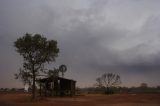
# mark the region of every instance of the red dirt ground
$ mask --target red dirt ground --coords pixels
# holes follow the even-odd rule
[[[20,93],[0,93],[0,106],[160,106],[160,94],[123,94],[105,95],[92,95],[80,96],[57,98],[42,98],[33,102],[33,101],[30,100],[31,96],[30,94]]]

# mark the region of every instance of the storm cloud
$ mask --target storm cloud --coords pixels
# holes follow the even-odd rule
[[[118,0],[62,0],[48,0],[42,1],[34,0],[30,1],[26,0],[0,0],[0,48],[1,52],[0,59],[0,87],[17,87],[22,86],[20,82],[14,80],[14,74],[22,64],[23,60],[15,50],[13,43],[18,37],[23,36],[26,32],[43,34],[45,36],[49,39],[54,39],[58,41],[58,45],[60,49],[60,54],[55,63],[51,64],[51,68],[61,64],[66,64],[68,67],[68,72],[66,73],[66,77],[76,79],[78,85],[83,87],[87,86],[91,86],[95,83],[95,79],[102,74],[106,72],[112,72],[120,75],[122,78],[123,85],[128,86],[136,86],[143,82],[145,82],[152,86],[160,84],[160,76],[159,78],[160,70],[160,29],[160,16],[159,7],[160,1],[156,0],[139,0],[141,1],[125,0],[122,1]]]

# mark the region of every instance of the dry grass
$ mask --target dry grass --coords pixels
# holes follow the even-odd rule
[[[31,96],[30,94],[20,93],[0,93],[0,106],[160,106],[160,94],[122,94],[108,95],[110,96],[104,95],[92,95],[78,96],[72,97],[54,98],[38,98],[35,102],[31,101]]]

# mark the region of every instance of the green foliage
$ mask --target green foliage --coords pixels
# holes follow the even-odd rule
[[[14,42],[14,46],[17,48],[17,52],[21,54],[19,55],[22,55],[24,59],[24,64],[23,64],[25,69],[32,70],[33,64],[36,72],[43,64],[44,63],[48,62],[48,63],[52,61],[55,61],[55,57],[57,57],[59,52],[59,49],[57,47],[57,41],[52,40],[48,40],[44,37],[42,35],[36,34],[33,36],[30,34],[26,33],[25,36],[18,38],[16,42]]]
[[[49,70],[47,74],[48,74],[48,77],[58,77],[59,75],[59,69],[54,68],[54,70]]]
[[[30,86],[31,86],[32,80],[32,74],[28,71],[26,71],[20,68],[19,71],[20,72],[15,74],[15,79],[19,79],[25,84],[23,85],[28,84]]]
[[[64,77],[64,73],[67,71],[67,66],[63,64],[58,67],[60,68],[54,68],[52,71],[51,69],[46,73],[48,77],[52,77],[50,76],[55,77],[59,77],[59,73],[61,72],[62,73],[62,77]]]
[[[33,99],[35,96],[35,84],[36,76],[41,72],[39,71],[43,72],[44,68],[44,64],[47,63],[51,63],[49,62],[55,61],[55,59],[58,55],[59,51],[59,48],[57,46],[57,41],[53,40],[47,40],[46,38],[39,34],[36,34],[34,35],[26,33],[23,37],[18,38],[14,43],[14,47],[15,46],[18,53],[22,56],[23,56],[24,60],[23,64],[23,68],[20,69],[18,74],[15,74],[15,76],[17,79],[21,79],[24,83],[28,83],[31,84],[31,80],[33,84],[32,89],[33,92],[32,93]]]

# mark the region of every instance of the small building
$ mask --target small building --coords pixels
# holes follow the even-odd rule
[[[40,79],[38,80],[40,87],[40,96],[71,96],[75,95],[76,83],[77,82],[73,80],[60,77],[49,77],[47,78]]]

